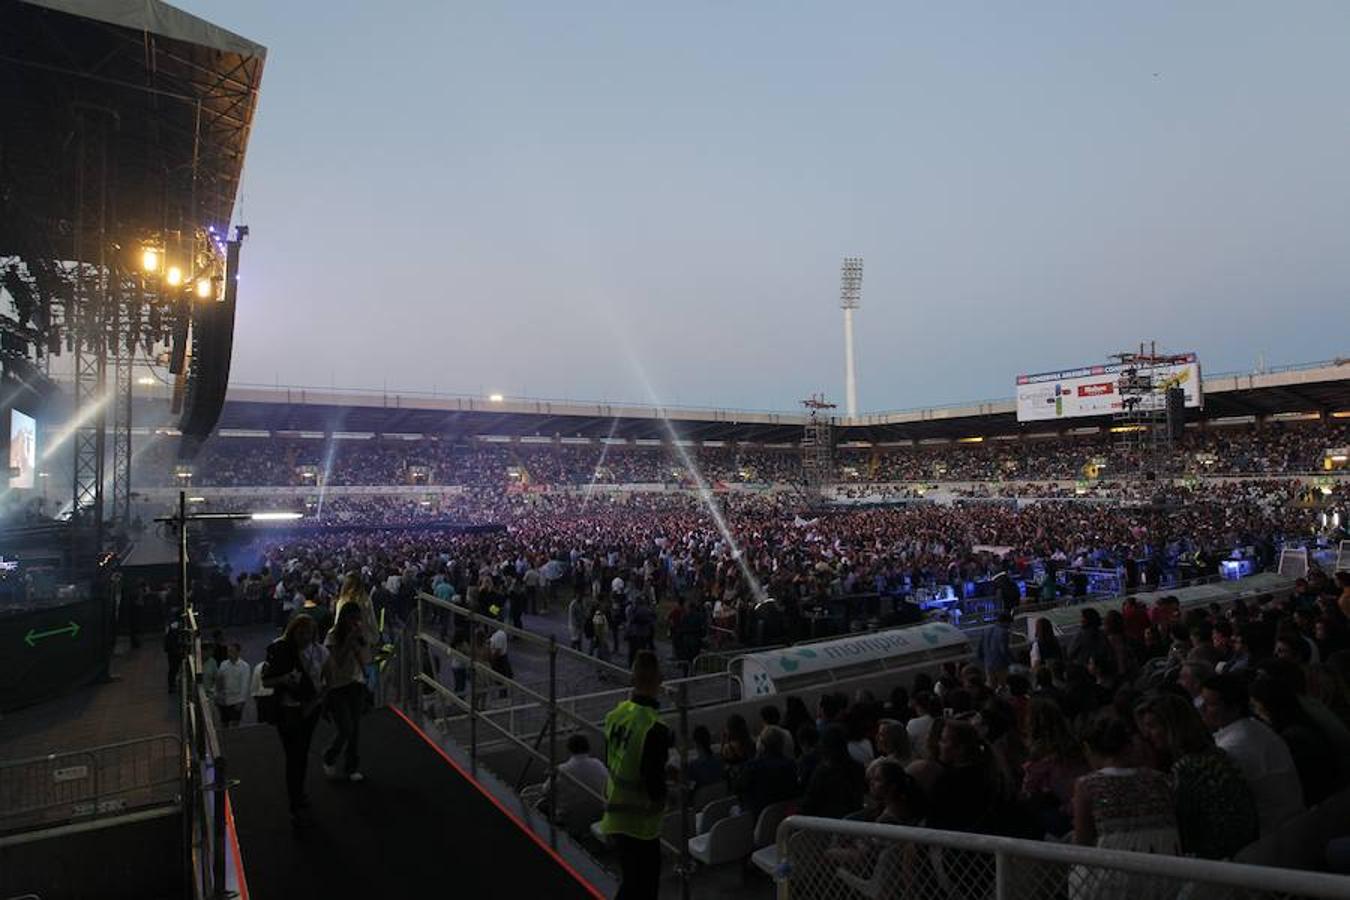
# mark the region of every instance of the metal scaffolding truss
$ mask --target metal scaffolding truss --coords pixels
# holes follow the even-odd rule
[[[1138,351],[1127,351],[1112,355],[1120,367],[1117,388],[1121,401],[1121,410],[1113,416],[1113,430],[1123,466],[1112,473],[1128,477],[1155,478],[1166,474],[1173,468],[1174,446],[1168,422],[1166,399],[1168,367],[1184,361],[1184,357],[1158,354],[1155,342],[1140,343]]]
[[[0,258],[9,284],[19,285],[12,316],[0,308],[0,327],[20,337],[37,363],[64,349],[73,356],[72,515],[93,529],[101,546],[104,520],[130,520],[132,389],[139,351],[153,362],[160,348],[173,343],[179,373],[193,307],[192,278],[210,282],[217,296],[224,279],[224,239],[233,215],[266,54],[265,48],[158,0],[116,4],[69,0],[11,0],[4,4],[0,41],[0,101],[7,113],[0,134]],[[167,266],[152,279],[142,274],[141,252],[152,247],[182,273],[169,280]],[[111,483],[111,508],[105,504],[105,484]]]
[[[825,400],[823,394],[816,394],[801,402],[808,411],[808,419],[805,425],[801,446],[803,469],[807,490],[813,497],[821,498],[834,480],[834,455],[833,416],[828,412],[837,406]]]

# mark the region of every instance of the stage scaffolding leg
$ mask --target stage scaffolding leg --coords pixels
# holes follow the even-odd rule
[[[114,393],[111,401],[113,405],[112,502],[111,517],[125,534],[131,523],[131,483],[132,365],[134,358],[134,342],[129,345],[125,335],[129,327],[125,293],[120,291],[113,301],[111,326],[105,340],[114,363]],[[118,286],[124,285],[119,279]]]
[[[105,462],[107,417],[104,403],[107,380],[107,343],[105,329],[109,290],[107,218],[107,122],[101,122],[97,137],[98,179],[96,206],[93,217],[97,223],[98,248],[90,256],[98,261],[91,266],[84,258],[89,248],[84,242],[86,214],[92,194],[85,178],[89,150],[87,120],[79,120],[79,203],[77,216],[75,254],[77,269],[77,331],[74,342],[74,408],[78,423],[74,437],[72,514],[79,524],[73,533],[89,533],[93,539],[85,549],[96,553],[103,544],[103,479]]]

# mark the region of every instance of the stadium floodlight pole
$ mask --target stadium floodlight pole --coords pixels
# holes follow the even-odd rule
[[[857,384],[855,363],[853,317],[854,311],[860,308],[862,288],[863,262],[862,257],[846,257],[843,261],[841,270],[840,304],[844,314],[846,397],[846,408],[849,418],[855,417],[858,413],[857,398]]]

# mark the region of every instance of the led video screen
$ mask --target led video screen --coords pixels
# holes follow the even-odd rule
[[[9,452],[10,488],[33,488],[36,474],[36,424],[34,418],[16,410],[11,410]]]

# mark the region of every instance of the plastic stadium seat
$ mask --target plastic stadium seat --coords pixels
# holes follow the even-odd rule
[[[708,832],[716,822],[730,815],[732,809],[738,801],[735,797],[724,797],[709,802],[697,814],[695,821],[695,835],[702,835]]]
[[[754,866],[762,871],[771,878],[776,877],[779,861],[778,847],[776,843],[772,843],[755,851],[752,855],[751,860]]]
[[[778,828],[784,819],[795,811],[798,800],[794,799],[771,804],[763,809],[756,823],[753,835],[753,844],[752,849],[760,849],[774,844]]]
[[[691,838],[688,844],[690,855],[701,864],[712,866],[744,859],[752,849],[755,822],[752,814],[747,813],[719,819],[707,833]]]

